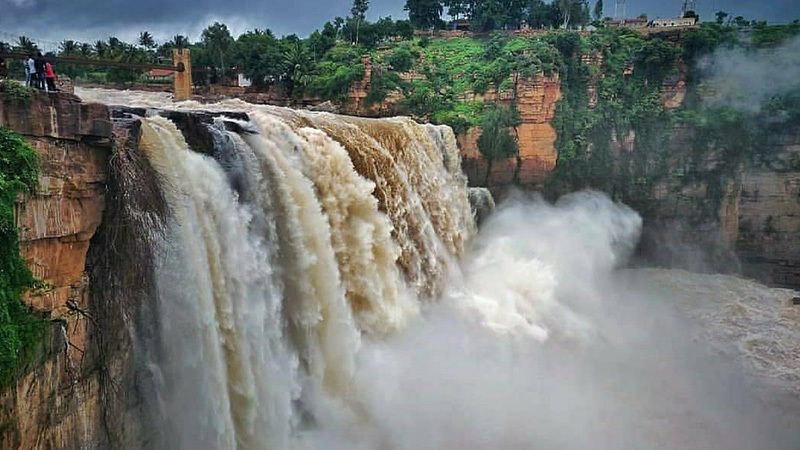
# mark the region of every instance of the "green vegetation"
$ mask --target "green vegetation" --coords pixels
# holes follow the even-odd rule
[[[644,210],[653,186],[668,173],[666,148],[675,126],[682,123],[697,130],[694,146],[699,156],[711,148],[729,148],[725,156],[743,157],[740,144],[757,139],[745,125],[746,119],[723,109],[704,110],[696,62],[712,51],[726,47],[772,47],[800,33],[800,21],[778,26],[743,19],[720,11],[711,21],[681,32],[680,37],[644,34],[623,28],[604,28],[603,1],[565,0],[406,0],[409,21],[382,18],[374,22],[366,20],[368,0],[355,0],[349,17],[336,17],[304,39],[294,35],[278,37],[268,30],[252,30],[234,38],[224,24],[214,23],[202,33],[200,42],[192,43],[182,35],[158,46],[148,32],[140,34],[137,45],[124,44],[114,37],[89,45],[66,40],[59,53],[89,57],[159,61],[169,57],[173,47],[192,49],[193,67],[207,70],[195,72],[195,84],[230,82],[234,71],[241,71],[259,90],[274,90],[298,102],[311,98],[345,102],[352,86],[367,75],[361,58],[369,54],[372,64],[365,107],[391,100],[391,112],[450,126],[459,134],[479,125],[492,126],[481,149],[490,161],[513,153],[506,135],[493,135],[498,130],[513,131],[520,83],[538,76],[557,77],[564,97],[557,105],[552,124],[556,130],[557,167],[546,188],[552,194],[589,187],[603,190]],[[800,91],[770,100],[769,110],[784,122],[800,118]],[[686,80],[686,97],[682,107],[674,111],[662,107],[662,86],[680,78]],[[135,80],[138,74],[126,69],[83,69],[79,78],[106,81]],[[440,39],[427,31],[455,27],[477,31],[472,37]],[[589,24],[591,12],[597,31],[581,34],[572,30]],[[15,47],[35,51],[32,41],[21,36]],[[504,143],[501,152],[487,142],[490,135]],[[524,24],[541,32],[512,33]],[[499,119],[503,110],[513,114]],[[716,133],[728,133],[722,138],[715,138]]]
[[[794,21],[793,23],[782,25],[768,25],[764,22],[760,22],[753,27],[753,43],[757,46],[772,46],[800,34],[800,21]]]
[[[695,61],[719,48],[747,45],[758,47],[775,45],[782,40],[754,38],[779,34],[785,39],[792,36],[793,25],[769,27],[772,31],[753,29],[754,40],[743,45],[735,28],[710,22],[690,31],[679,45],[657,37],[648,37],[620,30],[601,30],[587,37],[567,34],[556,35],[553,42],[564,60],[560,70],[563,100],[559,102],[553,123],[558,135],[556,146],[559,153],[556,169],[545,190],[552,196],[578,189],[589,188],[600,189],[646,213],[653,205],[652,187],[666,177],[679,178],[685,183],[703,180],[708,186],[709,201],[705,206],[712,212],[717,210],[724,191],[723,180],[733,175],[738,165],[745,161],[768,157],[770,135],[800,117],[800,89],[774,98],[760,112],[745,112],[726,107],[709,106],[702,101],[702,83]],[[680,60],[687,69],[687,93],[682,106],[674,111],[662,107],[662,83],[675,74]],[[668,154],[669,143],[677,127],[689,128],[687,154]],[[598,67],[586,63],[583,55],[602,54],[602,65]],[[597,86],[596,104],[590,105],[589,85]]]
[[[5,80],[0,86],[0,90],[12,101],[19,104],[28,104],[36,93],[36,89],[24,85],[24,84],[16,82],[12,80]]]
[[[328,52],[325,57],[317,66],[310,80],[309,89],[310,93],[328,99],[345,100],[348,91],[353,82],[364,78],[364,68],[361,61],[359,52],[351,46],[343,45],[337,45]]]
[[[487,110],[482,119],[480,124],[481,128],[481,134],[477,142],[478,147],[481,153],[487,160],[489,164],[486,176],[485,184],[488,184],[488,178],[491,172],[491,168],[494,161],[501,160],[514,156],[518,153],[518,140],[516,136],[511,134],[510,130],[515,127],[521,125],[521,119],[516,109],[499,106],[493,106]]]
[[[638,33],[622,30],[604,30],[585,38],[574,34],[559,34],[552,41],[564,59],[561,70],[563,99],[558,105],[553,124],[557,132],[556,148],[559,154],[555,173],[549,182],[548,189],[554,193],[591,187],[609,192],[629,203],[634,203],[647,197],[645,193],[658,174],[659,164],[650,160],[644,155],[658,155],[672,127],[671,118],[661,105],[661,86],[664,79],[675,71],[675,63],[680,51],[675,45],[661,39],[650,39]],[[637,153],[621,152],[618,165],[612,150],[612,142],[626,140],[634,132]],[[583,59],[587,53],[602,58],[602,66],[586,64]],[[589,96],[589,83],[595,86],[597,94],[592,106]]]
[[[21,366],[28,362],[43,334],[45,327],[45,322],[31,313],[21,300],[22,293],[35,286],[36,282],[19,253],[18,233],[14,218],[14,206],[17,194],[34,190],[38,180],[38,157],[34,150],[17,135],[6,128],[0,127],[0,387],[4,387],[13,382]]]

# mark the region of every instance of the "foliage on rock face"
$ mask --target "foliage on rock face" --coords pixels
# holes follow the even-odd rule
[[[795,36],[800,35],[800,21],[795,21],[789,24],[777,25],[768,25],[765,23],[758,23],[753,28],[753,43],[757,46],[772,46]]]
[[[478,125],[483,113],[484,98],[472,98],[473,94],[484,95],[493,88],[497,94],[485,101],[494,102],[501,91],[510,91],[515,98],[520,77],[530,77],[542,74],[550,76],[555,74],[560,61],[558,53],[544,37],[508,37],[498,33],[487,40],[464,38],[424,41],[420,39],[399,47],[387,60],[392,67],[399,58],[402,69],[406,69],[406,51],[414,58],[412,67],[426,79],[390,84],[383,83],[382,87],[402,92],[404,99],[401,104],[399,112],[436,123],[450,125],[458,134]],[[368,98],[368,102],[373,98],[386,98],[382,95]],[[398,52],[401,56],[395,57]]]
[[[3,92],[8,99],[19,104],[28,104],[36,93],[36,89],[24,85],[24,84],[16,82],[12,80],[5,80],[0,86],[0,92]]]
[[[480,120],[481,133],[477,141],[477,145],[480,152],[489,163],[489,168],[487,171],[487,184],[493,162],[511,157],[517,154],[519,149],[517,135],[511,130],[521,124],[521,119],[518,112],[515,108],[511,108],[500,106],[494,106],[487,109]]]
[[[393,52],[388,59],[388,62],[393,70],[397,72],[406,72],[412,69],[414,62],[414,57],[407,47],[400,47]]]
[[[800,116],[800,88],[774,98],[758,112],[739,111],[725,106],[713,106],[703,101],[702,81],[694,63],[718,49],[741,45],[760,47],[776,45],[774,41],[753,39],[745,44],[739,42],[739,34],[735,29],[717,24],[704,24],[696,29],[689,31],[680,45],[657,38],[649,38],[630,32],[618,30],[602,30],[587,37],[555,35],[552,42],[564,59],[559,71],[563,98],[559,103],[552,125],[556,128],[558,157],[557,166],[545,189],[552,196],[578,189],[590,188],[602,190],[645,213],[653,206],[652,190],[657,183],[668,178],[684,183],[703,181],[708,187],[708,214],[714,215],[724,194],[724,180],[734,173],[739,164],[748,161],[768,160],[770,134],[777,134]],[[668,111],[662,105],[662,82],[674,75],[681,62],[687,75],[687,92],[682,107]],[[680,147],[685,154],[667,153],[677,128],[693,130],[682,138],[690,141]],[[587,56],[602,55],[602,66],[587,63]],[[593,84],[597,92],[596,105],[590,105],[590,88]]]
[[[553,124],[557,133],[556,148],[559,152],[556,170],[548,183],[547,189],[551,195],[576,189],[591,188],[603,190],[617,198],[641,207],[637,202],[647,198],[646,192],[659,175],[660,165],[658,157],[672,128],[672,120],[661,104],[661,87],[664,79],[675,72],[680,50],[676,45],[658,38],[649,38],[638,33],[624,30],[603,30],[588,37],[573,35],[555,35],[552,42],[563,57],[563,64],[560,70],[563,98],[558,104]],[[615,155],[612,149],[613,143],[628,139],[633,133],[637,152]],[[595,105],[590,105],[589,85],[596,90]],[[587,63],[586,56],[592,61],[603,63]]]
[[[14,217],[14,205],[18,194],[34,189],[38,180],[38,157],[34,150],[17,135],[7,129],[0,127],[0,387],[5,387],[13,381],[21,364],[30,357],[42,335],[44,328],[44,321],[31,314],[21,300],[21,293],[34,286],[35,281],[19,251],[18,233]]]
[[[317,64],[315,72],[311,75],[308,89],[310,93],[328,99],[342,100],[347,94],[353,82],[364,78],[364,68],[361,62],[361,56],[357,49],[347,45],[338,45],[330,50],[323,60]]]

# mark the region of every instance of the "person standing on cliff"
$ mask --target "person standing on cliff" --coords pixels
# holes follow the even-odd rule
[[[4,79],[8,78],[8,74],[9,74],[5,59],[4,58],[0,58],[0,81],[4,80]]]
[[[45,62],[45,75],[47,91],[50,92],[58,92],[55,84],[55,75],[54,70],[50,62]]]
[[[45,61],[41,52],[38,52],[36,57],[34,60],[34,65],[36,76],[36,87],[40,90],[45,90]]]
[[[30,53],[25,61],[26,79],[26,86],[34,87],[36,82],[36,78],[35,61]]]

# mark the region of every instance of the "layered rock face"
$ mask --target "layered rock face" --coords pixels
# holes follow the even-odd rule
[[[92,326],[92,314],[89,307],[88,277],[85,272],[89,243],[102,220],[106,177],[106,164],[111,144],[112,128],[107,108],[103,105],[83,104],[73,95],[35,95],[27,105],[0,95],[0,124],[21,133],[40,155],[41,167],[38,193],[20,199],[16,209],[22,253],[35,276],[47,284],[47,288],[26,294],[24,301],[37,311],[48,315],[52,321],[50,330],[32,371],[19,379],[15,386],[0,394],[0,448],[75,448],[95,445],[100,409],[97,400],[97,378],[92,374],[89,338]]]
[[[480,135],[480,127],[471,128],[467,133],[459,135],[458,139],[462,154],[462,166],[469,178],[471,185],[479,186],[496,187],[508,185],[517,180],[520,184],[533,187],[541,187],[549,174],[555,168],[557,153],[555,149],[556,133],[550,123],[555,114],[556,105],[562,96],[558,77],[535,76],[528,78],[521,78],[518,82],[517,108],[523,123],[515,130],[519,140],[519,157],[495,162],[490,166],[487,160],[482,157],[477,145],[477,140]],[[509,106],[514,99],[512,94],[497,93],[492,89],[484,95],[476,98]]]
[[[736,230],[735,234],[731,235],[742,263],[744,272],[759,279],[766,280],[778,285],[800,287],[800,169],[786,170],[774,167],[758,167],[741,172],[740,185],[741,189],[730,197],[735,200],[736,212],[730,216],[723,216],[723,228]],[[797,162],[800,158],[800,127],[794,135],[782,137],[786,140],[779,144],[781,155],[793,158]]]
[[[777,131],[761,144],[765,150],[761,157],[732,163],[721,149],[710,147],[699,161],[693,145],[695,130],[691,127],[677,125],[666,148],[669,153],[667,175],[654,185],[647,206],[639,208],[645,220],[641,252],[649,261],[699,271],[728,271],[740,273],[772,285],[800,288],[800,126]],[[632,137],[613,144],[618,157],[623,152],[636,152]]]
[[[767,155],[755,161],[743,161],[731,171],[723,151],[708,148],[700,162],[696,160],[693,128],[677,125],[666,148],[668,154],[666,176],[653,186],[646,207],[638,208],[646,221],[641,252],[649,261],[696,270],[735,271],[774,285],[800,288],[800,132],[800,128],[782,130],[763,143]],[[463,167],[472,186],[484,186],[502,194],[505,188],[515,184],[527,189],[539,190],[555,168],[557,153],[554,146],[557,135],[550,124],[561,96],[559,79],[535,77],[521,80],[517,106],[524,123],[516,130],[519,140],[519,158],[496,162],[491,165],[480,154],[476,143],[481,131],[476,127],[458,137],[463,159]],[[686,95],[686,66],[680,63],[675,73],[665,79],[661,88],[661,104],[668,109],[680,108]],[[615,137],[611,144],[615,165],[634,157],[637,151],[636,135],[632,130],[628,135]],[[589,107],[597,106],[596,78],[588,82]],[[490,91],[482,100],[504,104],[510,100]],[[598,56],[584,60],[586,64],[602,66],[602,58]]]

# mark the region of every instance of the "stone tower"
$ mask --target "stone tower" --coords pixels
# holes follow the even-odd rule
[[[190,99],[192,94],[192,85],[191,54],[189,49],[185,49],[173,48],[173,66],[184,67],[184,71],[176,71],[174,75],[174,101],[184,101]]]

